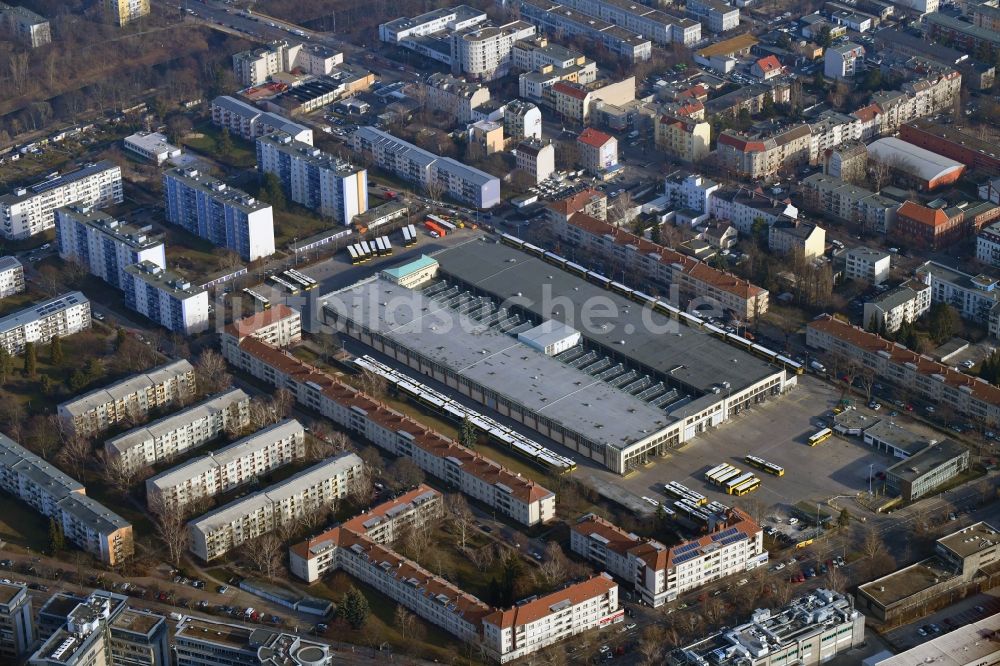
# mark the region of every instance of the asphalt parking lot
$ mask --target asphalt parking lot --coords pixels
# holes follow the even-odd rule
[[[856,438],[833,437],[817,447],[809,447],[806,439],[818,429],[815,421],[837,404],[840,398],[840,390],[809,375],[802,375],[795,390],[742,414],[713,431],[704,434],[687,443],[684,448],[624,479],[608,472],[586,468],[577,473],[591,478],[596,484],[614,484],[640,497],[645,496],[662,501],[666,498],[660,490],[665,481],[676,481],[713,499],[730,504],[741,502],[704,480],[704,472],[722,462],[730,463],[744,471],[754,471],[742,460],[746,454],[753,454],[784,467],[786,473],[780,478],[759,471],[760,490],[741,498],[744,502],[752,498],[760,502],[768,511],[769,516],[787,517],[791,506],[801,501],[823,502],[839,496],[853,496],[868,488],[869,464],[876,473],[892,462],[887,456],[874,452]]]
[[[907,650],[931,640],[958,627],[983,619],[1000,611],[1000,599],[994,591],[971,596],[941,610],[889,632],[885,638],[899,651]],[[932,626],[939,631],[926,631]],[[925,636],[920,633],[921,627],[925,629]]]

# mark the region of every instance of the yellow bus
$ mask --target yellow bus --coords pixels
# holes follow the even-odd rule
[[[823,428],[811,436],[808,439],[809,446],[814,447],[824,442],[831,437],[833,433],[831,429],[827,428]]]

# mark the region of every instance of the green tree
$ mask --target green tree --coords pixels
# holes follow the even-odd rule
[[[879,68],[870,68],[865,72],[863,87],[869,91],[877,91],[883,89],[883,83],[881,71]]]
[[[930,336],[935,342],[940,344],[954,335],[959,323],[957,315],[954,309],[946,303],[939,302],[932,305],[928,314],[928,332]]]
[[[995,351],[981,363],[979,371],[979,376],[992,384],[996,384],[1000,383],[1000,352]]]
[[[837,523],[839,528],[843,529],[848,527],[850,523],[850,513],[847,508],[843,508],[840,512]]]
[[[471,449],[475,447],[478,439],[477,432],[475,425],[467,417],[463,419],[460,427],[459,436],[459,442],[464,446]]]
[[[776,109],[772,94],[768,91],[765,95],[762,105],[761,113],[766,118],[772,118],[776,113]]]
[[[83,370],[85,376],[88,382],[93,381],[102,377],[104,373],[103,365],[99,359],[95,358],[90,358],[85,364]]]
[[[279,210],[284,210],[286,206],[285,194],[280,179],[274,173],[269,173],[264,175],[263,183],[260,192],[261,199],[271,204],[274,209]]]
[[[662,244],[661,237],[660,224],[653,224],[650,230],[650,241],[658,245]]]
[[[823,26],[820,31],[818,38],[817,43],[825,49],[830,46],[833,40],[830,26]]]
[[[13,360],[10,354],[5,347],[0,346],[0,384],[6,383],[7,380],[13,370]]]
[[[758,246],[766,250],[768,246],[769,227],[766,221],[763,217],[757,217],[753,219],[752,228],[752,234]]]
[[[33,378],[36,376],[37,370],[37,354],[34,342],[27,342],[24,351],[24,372],[26,376]]]
[[[116,351],[122,350],[121,349],[127,339],[127,335],[124,329],[118,326],[117,330],[115,342],[115,347]]]
[[[366,598],[357,588],[352,585],[344,594],[337,608],[337,617],[345,621],[355,630],[360,629],[365,623],[370,613],[370,609]]]
[[[68,379],[68,386],[71,391],[75,393],[81,390],[89,383],[86,374],[81,369],[77,368],[70,375]]]
[[[65,549],[65,535],[61,524],[54,519],[50,518],[49,527],[49,532],[50,548],[53,553],[59,553]]]
[[[50,345],[50,364],[57,366],[61,364],[63,360],[63,350],[60,336],[55,335],[51,338]]]
[[[223,128],[219,139],[217,149],[220,155],[227,157],[231,155],[234,147],[232,139],[228,130],[228,128]]]
[[[51,378],[47,375],[42,375],[40,379],[40,389],[43,395],[50,396],[55,393],[55,385]]]

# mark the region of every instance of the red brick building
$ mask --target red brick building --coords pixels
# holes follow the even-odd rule
[[[980,171],[995,175],[1000,174],[1000,146],[988,142],[952,126],[943,125],[923,119],[901,125],[899,138],[907,142],[965,164],[968,169]]]
[[[892,230],[893,235],[901,241],[911,246],[937,250],[948,246],[962,239],[969,231],[964,211],[956,207],[946,208],[931,208],[912,201],[906,201],[897,211],[895,224]]]

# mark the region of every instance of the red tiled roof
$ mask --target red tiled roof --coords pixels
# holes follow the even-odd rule
[[[764,143],[760,141],[751,141],[730,133],[725,132],[719,135],[717,143],[723,145],[727,145],[735,148],[743,152],[762,152],[766,149]]]
[[[603,192],[593,189],[587,189],[564,198],[547,204],[547,208],[566,217],[580,211],[595,200],[606,199],[607,195]]]
[[[854,112],[854,115],[860,120],[864,122],[869,122],[875,119],[876,116],[882,112],[877,104],[874,103],[861,108]]]
[[[559,81],[552,86],[553,93],[559,93],[581,100],[585,99],[588,93],[587,90],[577,85],[572,85],[569,83],[563,81]]]
[[[578,141],[596,148],[600,148],[613,138],[609,135],[604,133],[590,127],[588,127],[578,136]]]
[[[574,606],[596,597],[604,595],[618,586],[607,573],[603,573],[585,581],[572,585],[562,590],[546,595],[528,603],[503,611],[497,611],[483,619],[483,623],[487,622],[502,629],[526,625],[535,622],[551,613],[551,607],[563,601],[567,601]]]
[[[258,330],[264,327],[269,326],[281,320],[299,313],[281,303],[275,303],[272,308],[249,316],[238,321],[234,321],[225,328],[226,332],[239,339],[253,335]]]
[[[684,116],[691,115],[700,111],[704,111],[705,109],[704,104],[698,100],[694,100],[677,108],[676,113],[678,115]]]
[[[945,211],[939,208],[937,209],[927,207],[908,199],[897,211],[897,216],[905,217],[919,224],[927,226],[936,227],[944,225],[948,223],[950,219]]]
[[[765,73],[769,73],[773,71],[782,69],[782,65],[774,55],[770,55],[756,61],[756,65]]]

